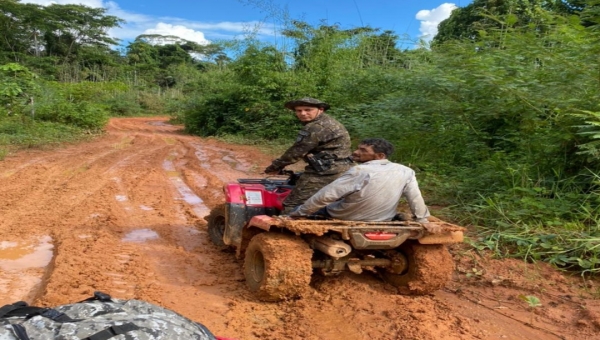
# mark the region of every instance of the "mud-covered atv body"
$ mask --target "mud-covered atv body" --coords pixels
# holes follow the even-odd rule
[[[261,179],[243,180],[225,185],[226,203],[214,209],[207,218],[209,234],[216,245],[227,245],[235,248],[237,256],[244,259],[244,274],[249,287],[261,300],[274,301],[299,295],[309,284],[314,271],[327,275],[349,270],[359,274],[365,269],[377,273],[387,282],[398,288],[401,294],[427,294],[442,288],[450,278],[454,265],[451,257],[446,248],[447,244],[462,242],[464,228],[434,219],[430,222],[441,226],[442,233],[430,234],[421,223],[410,221],[370,222],[323,219],[298,219],[279,215],[282,209],[282,202],[292,189],[296,179],[295,175],[286,180]]]
[[[227,183],[223,188],[225,196],[225,203],[214,208],[206,218],[208,222],[208,232],[212,242],[218,245],[228,245],[240,250],[243,241],[242,233],[252,217],[261,215],[274,216],[279,215],[283,209],[283,201],[293,189],[297,180],[302,173],[285,172],[288,178],[239,179],[234,183]]]

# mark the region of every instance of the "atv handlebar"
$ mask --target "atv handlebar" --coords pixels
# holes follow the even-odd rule
[[[295,172],[291,170],[285,170],[281,169],[277,174],[279,176],[287,176],[287,179],[279,178],[273,178],[269,177],[265,178],[239,179],[237,181],[238,183],[247,184],[261,184],[267,187],[288,187],[293,188],[295,185],[302,172]]]
[[[290,170],[281,169],[280,171],[279,169],[278,175],[284,175],[290,177],[294,175],[295,174],[294,171]]]

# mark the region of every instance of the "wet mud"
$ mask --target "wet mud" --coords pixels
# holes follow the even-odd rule
[[[49,306],[80,301],[98,290],[123,299],[141,299],[171,309],[205,325],[217,335],[239,339],[600,339],[600,286],[598,282],[564,274],[542,263],[530,264],[515,260],[495,260],[464,245],[450,246],[454,268],[451,281],[434,293],[423,296],[399,295],[395,287],[368,270],[360,274],[347,273],[325,277],[313,275],[307,289],[298,297],[276,302],[263,302],[249,290],[244,279],[243,257],[239,260],[234,252],[215,246],[209,241],[204,216],[223,201],[222,184],[241,178],[262,177],[259,173],[272,159],[252,146],[233,145],[183,134],[182,127],[169,124],[166,118],[122,118],[111,120],[104,135],[92,141],[50,150],[28,150],[9,155],[0,165],[0,304],[24,300],[36,305]],[[530,307],[520,297],[538,296],[542,306]],[[279,257],[281,261],[294,259]]]

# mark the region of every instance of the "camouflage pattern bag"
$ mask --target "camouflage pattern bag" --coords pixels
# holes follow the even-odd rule
[[[125,300],[113,299],[108,295],[97,291],[92,298],[77,303],[50,308],[32,307],[21,301],[13,304],[0,307],[0,340],[48,340],[52,339],[67,340],[156,340],[179,339],[214,340],[218,339],[206,327],[167,309],[139,300]]]

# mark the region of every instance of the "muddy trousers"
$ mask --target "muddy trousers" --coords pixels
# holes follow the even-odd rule
[[[287,215],[297,206],[301,205],[309,198],[322,188],[337,179],[343,172],[330,175],[320,175],[316,173],[308,172],[304,172],[298,180],[295,187],[292,191],[286,198],[283,203],[284,210],[282,211],[282,215]]]

